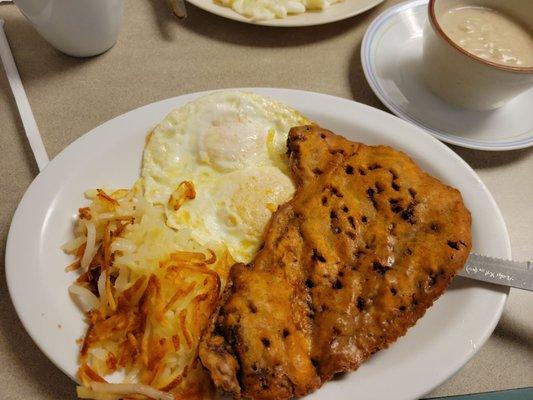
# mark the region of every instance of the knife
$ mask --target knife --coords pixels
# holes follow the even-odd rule
[[[458,275],[472,279],[478,280],[495,284],[533,291],[533,261],[528,261],[522,262],[500,259],[500,258],[484,256],[473,253],[471,253],[463,269],[458,272]]]

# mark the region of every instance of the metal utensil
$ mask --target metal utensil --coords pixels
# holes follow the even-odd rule
[[[183,19],[187,17],[187,13],[184,0],[167,0],[169,6],[171,10],[176,17],[180,19]]]
[[[0,19],[0,56],[13,94],[16,102],[29,143],[40,171],[49,163],[49,159],[33,114],[25,91],[23,86],[4,31],[4,20]]]
[[[482,281],[526,290],[533,291],[533,261],[520,262],[479,255],[474,253],[471,253],[463,269],[459,271],[458,275],[469,278]]]

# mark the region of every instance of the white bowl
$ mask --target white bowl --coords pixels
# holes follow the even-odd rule
[[[520,93],[533,87],[533,66],[526,67],[505,65],[483,59],[467,51],[452,41],[439,24],[439,16],[456,7],[466,5],[481,6],[498,10],[516,19],[533,32],[533,1],[527,0],[447,0],[430,0],[428,7],[428,22],[424,29],[423,60],[423,78],[429,88],[436,94],[445,100],[457,106],[481,110],[486,110],[498,108]]]

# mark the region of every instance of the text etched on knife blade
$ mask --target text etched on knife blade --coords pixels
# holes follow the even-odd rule
[[[514,277],[513,276],[508,274],[504,274],[500,272],[495,272],[487,269],[483,267],[471,266],[466,265],[466,270],[468,273],[475,274],[480,274],[486,277],[492,278],[493,279],[504,280],[508,282],[510,282],[514,281]]]

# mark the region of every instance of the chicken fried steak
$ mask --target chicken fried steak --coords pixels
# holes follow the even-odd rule
[[[292,128],[289,135],[288,149],[292,174],[297,190],[293,199],[279,208],[267,228],[262,249],[250,265],[237,264],[232,267],[229,285],[200,348],[201,359],[217,386],[238,398],[267,399],[285,399],[310,393],[332,378],[335,373],[355,370],[373,353],[387,347],[412,326],[444,291],[457,271],[464,265],[471,247],[470,217],[459,192],[424,172],[405,154],[385,146],[370,146],[353,142],[315,125]]]

